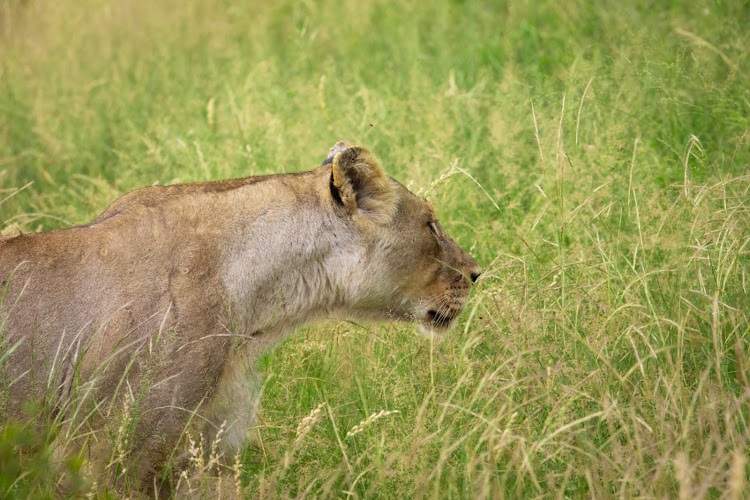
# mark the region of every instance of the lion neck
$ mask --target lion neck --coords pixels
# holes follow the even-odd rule
[[[231,314],[236,328],[244,334],[253,334],[257,332],[282,334],[304,323],[330,316],[330,311],[338,308],[344,298],[330,261],[337,249],[331,237],[332,218],[321,204],[324,199],[317,191],[324,189],[315,182],[295,184],[296,189],[287,193],[284,186],[266,184],[243,194],[242,210],[232,223],[230,233],[235,239],[227,244],[223,257],[222,280],[230,302]]]

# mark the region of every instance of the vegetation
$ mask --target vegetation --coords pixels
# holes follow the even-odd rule
[[[120,194],[140,186],[306,170],[322,162],[331,144],[344,137],[371,148],[391,175],[433,202],[444,226],[485,268],[456,330],[441,343],[416,335],[414,326],[332,323],[305,328],[264,359],[266,378],[260,418],[237,464],[241,484],[231,486],[249,497],[389,498],[610,497],[742,497],[747,496],[750,448],[750,71],[748,61],[750,6],[743,1],[649,2],[519,2],[338,0],[257,2],[203,1],[4,0],[0,5],[0,227],[4,232],[45,230],[90,221]],[[0,497],[51,497],[62,475],[71,478],[82,495],[93,481],[107,485],[107,477],[86,477],[85,466],[73,456],[61,470],[50,469],[54,430],[7,426],[0,430]]]

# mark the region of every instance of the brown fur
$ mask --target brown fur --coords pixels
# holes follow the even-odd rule
[[[5,289],[0,307],[2,352],[15,348],[5,361],[2,392],[9,397],[0,411],[0,423],[25,418],[20,403],[30,399],[44,402],[63,422],[85,422],[85,427],[68,426],[81,435],[100,429],[124,403],[137,417],[130,443],[139,480],[149,485],[175,451],[189,420],[210,435],[225,421],[231,426],[223,441],[229,448],[240,446],[252,421],[257,379],[255,359],[299,324],[323,318],[416,321],[431,330],[445,330],[465,306],[473,279],[480,273],[475,261],[455,244],[436,222],[430,205],[385,175],[369,150],[343,142],[333,147],[328,161],[311,172],[139,189],[119,198],[91,224],[46,232],[0,238],[0,281]],[[106,438],[89,440],[92,456],[110,457]]]

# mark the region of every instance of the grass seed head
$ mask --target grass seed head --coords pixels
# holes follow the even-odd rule
[[[321,403],[299,422],[296,432],[295,444],[301,441],[310,431],[319,420],[320,420],[325,403]]]
[[[372,413],[371,415],[356,425],[347,433],[346,438],[354,436],[364,431],[366,427],[374,423],[378,420],[387,416],[400,413],[400,410],[381,410],[381,411]]]

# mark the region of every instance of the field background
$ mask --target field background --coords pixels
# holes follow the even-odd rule
[[[5,233],[51,229],[91,221],[116,197],[139,186],[307,170],[322,162],[332,144],[343,137],[371,148],[391,175],[432,201],[445,227],[485,270],[455,331],[440,344],[416,335],[414,326],[326,324],[303,329],[264,360],[266,379],[259,422],[241,456],[242,493],[252,497],[387,498],[616,497],[747,498],[750,438],[750,174],[750,5],[741,1],[650,2],[294,1],[257,2],[195,1],[3,0],[0,4],[0,229]],[[27,428],[0,429],[0,496],[51,496],[58,475],[49,472],[48,439]],[[399,411],[367,419],[380,410]]]

